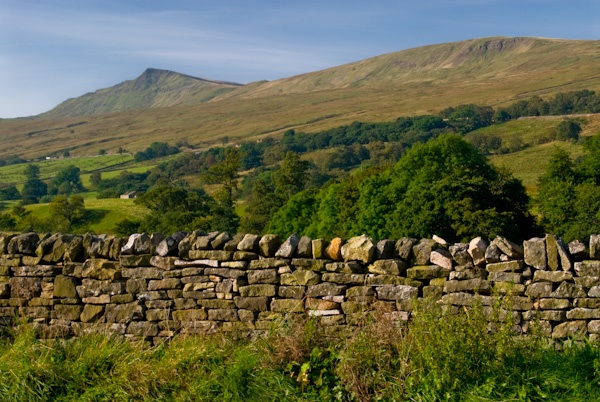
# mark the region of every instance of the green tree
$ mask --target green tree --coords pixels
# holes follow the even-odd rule
[[[157,231],[165,234],[183,230],[194,230],[199,228],[208,229],[210,224],[209,205],[210,198],[201,190],[190,190],[168,186],[157,186],[152,188],[144,194],[136,199],[135,203],[140,204],[150,209],[151,213],[141,223],[140,228],[142,231],[151,232]]]
[[[50,215],[58,220],[66,220],[69,226],[80,225],[84,220],[86,211],[83,197],[75,195],[68,197],[64,195],[57,196],[50,202],[49,207]]]
[[[102,175],[100,171],[95,171],[90,174],[90,183],[96,188],[98,188],[102,181]]]
[[[558,125],[555,130],[555,136],[557,140],[570,140],[577,141],[582,130],[580,123],[578,121],[571,119],[566,119],[561,121]]]
[[[21,196],[15,185],[9,185],[0,189],[0,200],[14,200],[19,199]]]
[[[27,180],[35,179],[39,179],[40,170],[39,166],[31,164],[27,164],[24,170],[24,174]]]
[[[16,224],[17,224],[16,220],[14,216],[8,213],[0,213],[0,230],[11,231],[16,229]]]
[[[375,238],[428,237],[436,234],[450,241],[467,240],[478,235],[492,237],[501,234],[516,239],[531,236],[534,222],[528,211],[528,198],[521,183],[506,172],[499,171],[490,165],[484,156],[458,135],[443,135],[425,144],[413,146],[398,162],[394,167],[355,178],[356,182],[345,188],[344,196],[336,199],[336,195],[345,185],[327,187],[312,197],[309,193],[293,197],[275,215],[270,228],[283,232],[284,228],[278,227],[284,219],[292,219],[293,223],[284,229],[297,231],[301,229],[313,236],[332,237],[331,229],[337,222],[344,227],[347,237],[365,233]],[[346,204],[339,202],[343,198]]]
[[[40,169],[37,165],[30,164],[25,167],[24,172],[25,178],[26,176],[26,181],[21,192],[22,198],[24,204],[33,204],[39,202],[40,198],[48,194],[48,185],[39,179]]]
[[[251,233],[264,233],[274,213],[281,205],[278,198],[275,195],[275,189],[271,179],[264,177],[259,177],[254,181],[250,195],[247,202],[247,207],[241,225],[241,230]]]
[[[232,232],[236,232],[240,222],[239,216],[235,212],[236,195],[238,188],[239,172],[243,157],[242,151],[237,148],[230,147],[225,149],[223,159],[209,168],[204,177],[207,182],[213,184],[219,184],[220,188],[215,194],[211,210],[213,218],[213,229],[218,230]]]
[[[293,233],[305,233],[307,228],[310,224],[311,220],[314,216],[318,205],[316,195],[316,191],[309,189],[300,192],[292,196],[274,215],[269,224],[267,231],[270,233],[278,234],[284,238]]]
[[[81,192],[85,190],[80,178],[80,169],[73,165],[69,165],[57,173],[50,185],[49,192],[51,194],[57,194],[68,195],[72,192]]]
[[[308,180],[308,169],[309,165],[307,161],[302,161],[297,153],[289,151],[285,155],[280,167],[273,175],[275,187],[275,193],[284,203],[293,195],[303,190],[305,187]]]
[[[599,184],[600,174],[597,169],[600,168],[600,133],[584,141],[585,155],[575,163],[566,151],[557,148],[551,158],[544,174],[540,177],[537,201],[538,208],[541,215],[540,222],[546,231],[562,237],[567,241],[574,239],[586,240],[591,234],[600,232],[600,188]]]

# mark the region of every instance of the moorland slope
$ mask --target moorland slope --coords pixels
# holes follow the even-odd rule
[[[600,90],[600,73],[597,67],[600,56],[600,41],[494,37],[421,47],[388,54],[324,70],[268,82],[258,82],[246,85],[194,105],[161,103],[158,99],[149,108],[103,113],[101,108],[85,110],[85,117],[77,113],[47,113],[36,117],[0,120],[0,136],[5,144],[0,151],[0,157],[13,154],[30,158],[69,151],[71,155],[92,155],[102,149],[111,152],[121,147],[131,151],[142,150],[154,141],[174,142],[184,140],[199,148],[214,144],[279,135],[290,127],[306,132],[313,132],[359,121],[391,121],[402,115],[433,113],[450,106],[468,103],[496,106],[504,105],[536,95],[544,97],[560,92],[583,89]]]

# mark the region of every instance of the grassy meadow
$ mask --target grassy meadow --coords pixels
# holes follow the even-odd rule
[[[84,226],[79,228],[75,228],[75,231],[79,233],[89,231],[99,234],[103,234],[116,235],[115,228],[116,223],[125,219],[134,220],[140,220],[148,214],[149,210],[141,205],[135,204],[133,199],[107,198],[109,199],[96,199],[96,193],[84,193],[84,204],[87,211],[88,218]],[[39,218],[46,218],[50,215],[47,202],[42,204],[35,204],[26,206],[26,209]]]

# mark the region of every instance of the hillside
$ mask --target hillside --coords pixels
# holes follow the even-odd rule
[[[89,115],[98,115],[125,111],[130,110],[196,104],[208,101],[219,95],[233,90],[239,87],[239,84],[206,80],[170,71],[149,68],[134,80],[126,81],[117,85],[67,100],[41,116],[46,117],[59,117]]]
[[[484,38],[422,47],[389,54],[337,67],[274,81],[252,83],[216,97],[205,103],[133,110],[107,115],[72,117],[51,116],[47,114],[33,118],[0,120],[0,133],[5,145],[0,151],[0,157],[15,154],[28,158],[37,157],[68,150],[73,155],[94,155],[101,149],[112,152],[121,147],[134,152],[144,148],[153,141],[175,142],[183,139],[199,148],[222,142],[234,142],[240,139],[256,139],[266,136],[277,136],[290,127],[308,133],[360,121],[391,121],[402,115],[433,113],[449,106],[470,103],[499,106],[535,95],[546,97],[556,93],[582,89],[600,90],[600,74],[597,67],[600,56],[600,41],[583,41],[529,38]]]

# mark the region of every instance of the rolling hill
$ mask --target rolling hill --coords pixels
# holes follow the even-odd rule
[[[188,97],[177,94],[192,92],[186,87],[171,91],[158,91],[153,99],[119,111],[117,105],[131,105],[144,96],[132,95],[134,86],[154,82],[149,77],[123,83],[118,100],[103,100],[96,106],[84,96],[64,103],[46,114],[31,118],[0,120],[0,133],[4,146],[0,151],[0,157],[13,154],[28,158],[38,157],[67,150],[73,155],[92,155],[103,149],[110,152],[122,147],[130,151],[141,150],[153,141],[186,141],[199,148],[214,144],[279,135],[289,127],[309,133],[358,121],[389,121],[403,115],[433,113],[450,106],[468,103],[496,106],[503,105],[535,95],[545,97],[560,92],[583,89],[600,90],[600,41],[496,37],[427,46],[388,54],[324,70],[268,82],[258,82],[231,89],[227,83],[216,83],[210,88],[227,88],[225,93],[196,97],[206,101],[190,105],[176,100]],[[159,75],[165,81],[169,81],[169,74]]]
[[[91,115],[98,115],[125,111],[130,110],[196,104],[208,101],[219,95],[236,89],[241,86],[240,84],[207,80],[186,75],[171,71],[149,68],[134,80],[129,80],[112,87],[103,89],[75,98],[67,100],[40,116],[47,117],[57,117]]]

